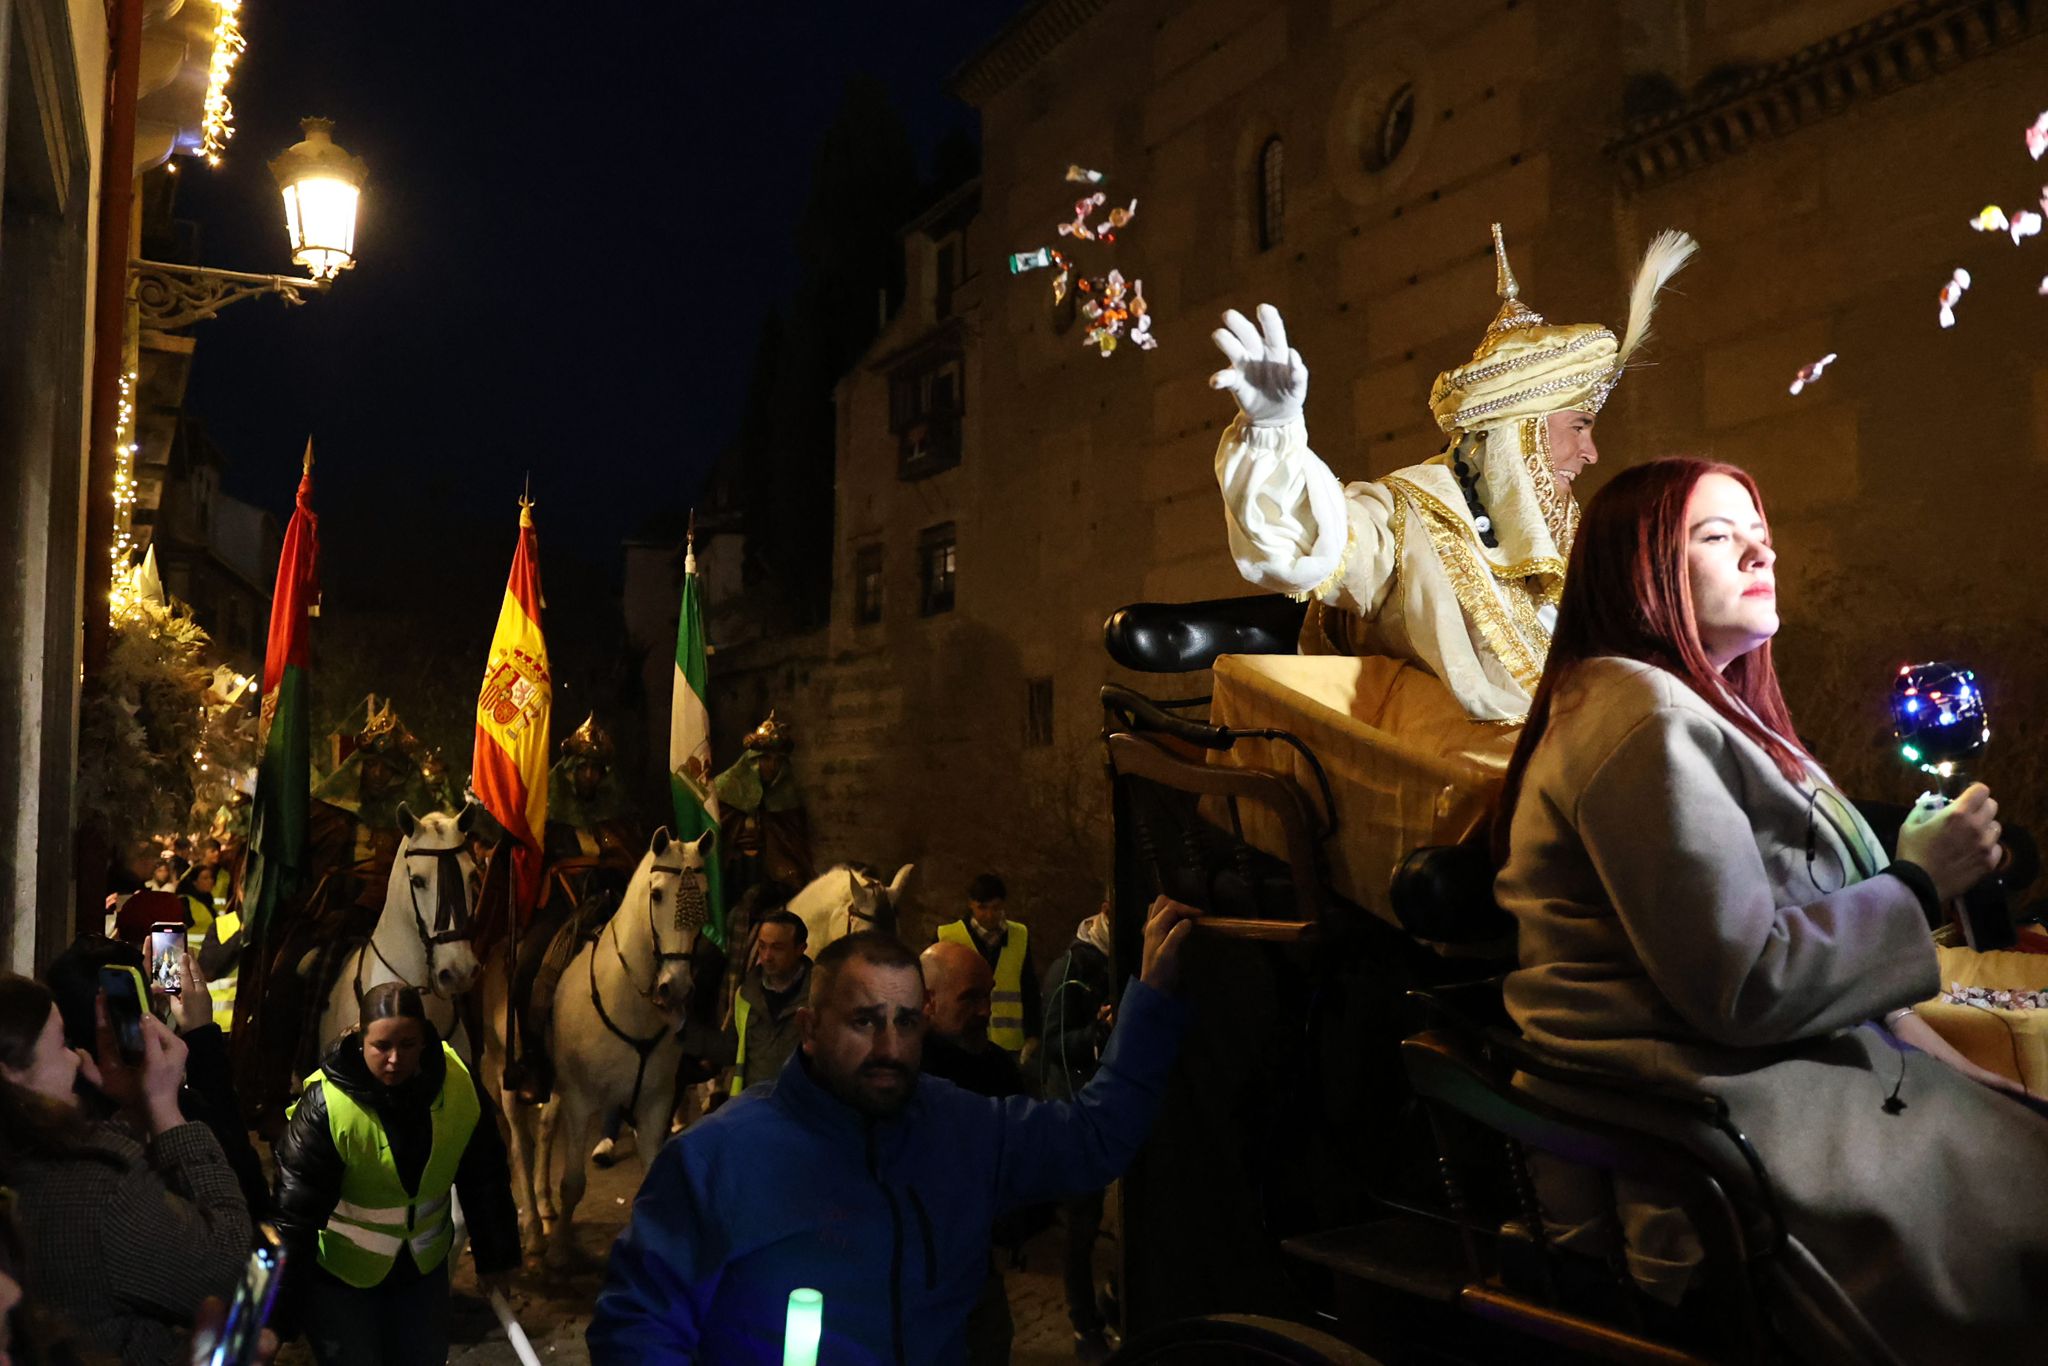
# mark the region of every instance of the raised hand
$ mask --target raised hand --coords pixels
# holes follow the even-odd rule
[[[1259,329],[1234,309],[1223,313],[1224,326],[1211,334],[1215,344],[1231,364],[1209,378],[1212,389],[1229,391],[1244,414],[1257,426],[1281,426],[1302,416],[1308,384],[1308,371],[1298,351],[1290,349],[1280,312],[1268,303],[1258,306]]]

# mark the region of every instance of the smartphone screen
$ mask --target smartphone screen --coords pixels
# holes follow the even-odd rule
[[[182,989],[181,956],[186,948],[186,933],[181,925],[161,924],[150,928],[148,943],[148,956],[150,968],[150,985],[153,990],[173,995],[180,994]]]
[[[254,1361],[261,1334],[270,1315],[282,1277],[286,1254],[274,1226],[260,1222],[256,1229],[257,1242],[248,1259],[243,1276],[224,1321],[219,1341],[209,1361],[209,1366],[247,1366]]]
[[[131,1065],[140,1065],[143,1059],[142,1015],[146,1012],[146,1000],[141,974],[130,966],[109,966],[99,969],[100,988],[106,1000],[109,1018],[121,1058]]]

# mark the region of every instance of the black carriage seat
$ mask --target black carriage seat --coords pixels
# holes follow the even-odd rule
[[[1123,668],[1146,673],[1183,673],[1208,669],[1218,656],[1228,654],[1294,654],[1308,605],[1280,595],[1261,594],[1188,603],[1136,603],[1117,610],[1104,626],[1105,645],[1112,659]]]
[[[1458,1295],[1461,1309],[1617,1360],[1666,1361],[1691,1359],[1761,1361],[1888,1364],[1896,1360],[1834,1280],[1788,1240],[1768,1172],[1717,1096],[1600,1072],[1553,1059],[1504,1028],[1474,1026],[1432,1002],[1439,1025],[1403,1041],[1403,1064],[1438,1136],[1446,1200],[1463,1237],[1469,1279]],[[1607,1173],[1631,1176],[1667,1194],[1691,1219],[1706,1255],[1700,1285],[1716,1302],[1690,1308],[1728,1340],[1708,1358],[1686,1358],[1631,1324],[1589,1318],[1558,1303],[1557,1250],[1549,1244],[1526,1158],[1532,1151]],[[1480,1210],[1471,1197],[1486,1184],[1461,1167],[1443,1121],[1454,1114],[1498,1136],[1513,1202],[1507,1209]],[[1507,1283],[1497,1247],[1490,1257],[1482,1239],[1489,1226],[1533,1244],[1541,1259],[1540,1289]],[[1680,1145],[1663,1134],[1720,1130],[1721,1138]],[[1546,1089],[1542,1099],[1513,1084],[1516,1074],[1537,1079]]]
[[[1466,948],[1503,947],[1512,950],[1516,929],[1514,920],[1496,902],[1493,890],[1495,870],[1489,851],[1482,843],[1468,842],[1463,844],[1420,847],[1407,855],[1391,877],[1390,904],[1403,928],[1413,937],[1436,944]]]

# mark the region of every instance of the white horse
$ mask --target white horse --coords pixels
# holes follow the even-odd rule
[[[585,1165],[602,1118],[620,1109],[628,1111],[643,1172],[668,1129],[682,1047],[677,1033],[696,982],[694,960],[707,916],[703,872],[712,834],[690,842],[674,840],[665,829],[657,831],[603,932],[579,950],[556,984],[550,1046],[556,1080],[554,1094],[539,1112],[502,1088],[505,1059],[504,1023],[511,968],[504,954],[494,957],[484,985],[484,1074],[508,1120],[515,1200],[520,1206],[522,1245],[537,1248],[546,1229],[546,1263],[559,1268],[577,1257],[571,1223],[586,1186]],[[556,1153],[566,1155],[557,1181]]]
[[[472,915],[478,875],[466,841],[477,810],[472,803],[457,814],[434,812],[416,818],[404,804],[398,810],[402,839],[390,873],[384,907],[369,943],[345,958],[320,1019],[318,1047],[322,1054],[341,1034],[359,1023],[361,993],[385,982],[402,981],[420,990],[429,1017],[440,1033],[466,1060],[471,1054],[455,999],[475,985],[482,967],[474,951]]]
[[[893,933],[915,865],[902,865],[888,884],[864,869],[840,863],[814,878],[791,899],[787,909],[804,921],[807,930],[806,953],[813,959],[834,940],[856,931],[874,929]]]

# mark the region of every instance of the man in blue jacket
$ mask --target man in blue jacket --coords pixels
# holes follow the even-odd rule
[[[800,1045],[770,1089],[757,1087],[665,1146],[647,1174],[627,1229],[616,1242],[587,1337],[593,1363],[777,1363],[790,1290],[814,1287],[825,1297],[819,1359],[837,1366],[921,1366],[966,1360],[964,1326],[984,1281],[992,1223],[1006,1209],[1100,1188],[1121,1174],[1148,1133],[1179,1045],[1186,1010],[1169,996],[1180,948],[1198,912],[1162,897],[1150,909],[1139,980],[1127,989],[1101,1070],[1071,1103],[987,1099],[919,1073],[926,1011],[918,959],[891,937],[871,932],[844,937],[818,955]]]

